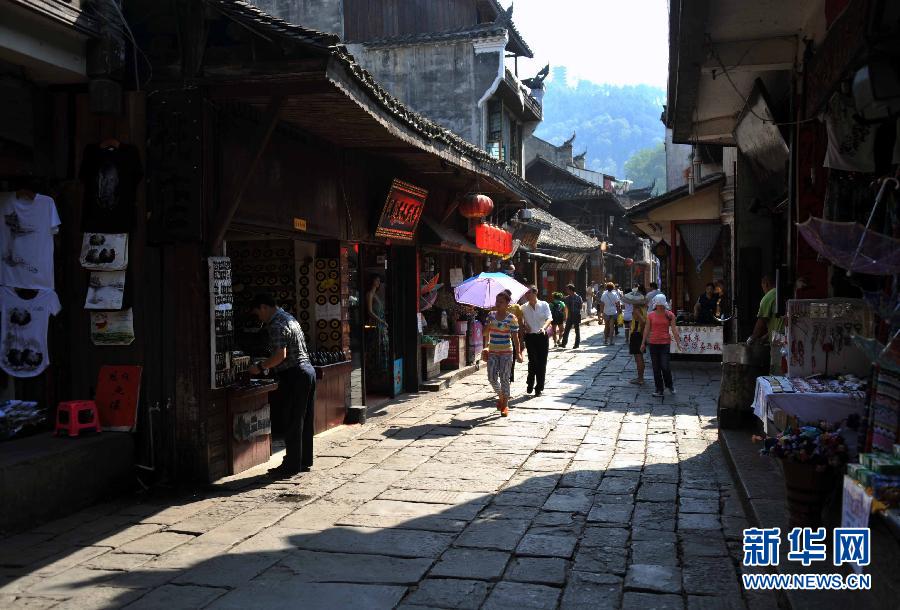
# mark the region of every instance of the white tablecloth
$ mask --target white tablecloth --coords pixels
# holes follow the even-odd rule
[[[865,406],[862,399],[847,393],[831,393],[787,392],[775,393],[768,377],[757,377],[753,410],[757,417],[767,424],[775,409],[779,409],[790,415],[796,416],[801,422],[812,422],[822,420],[832,423],[840,422],[853,414],[863,415]]]

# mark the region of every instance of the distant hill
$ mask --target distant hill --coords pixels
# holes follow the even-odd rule
[[[544,118],[534,135],[557,145],[564,143],[575,131],[574,154],[587,150],[586,164],[587,168],[625,178],[625,162],[640,150],[654,147],[664,141],[664,127],[660,120],[666,93],[660,88],[647,85],[619,86],[581,81],[573,88],[566,84],[565,68],[554,68],[553,80],[546,83],[543,104]]]

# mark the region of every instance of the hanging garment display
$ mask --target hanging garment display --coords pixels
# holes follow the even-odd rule
[[[114,233],[131,232],[135,221],[135,206],[137,187],[143,177],[140,159],[136,147],[127,144],[115,142],[103,147],[97,144],[88,145],[84,150],[80,173],[80,178],[85,186],[83,205],[82,230],[87,231]]]
[[[875,171],[875,146],[876,126],[862,123],[855,118],[857,114],[853,97],[839,92],[830,99],[826,112],[822,116],[826,126],[828,141],[824,167],[851,172],[871,173]]]
[[[128,234],[84,233],[80,258],[81,267],[89,270],[102,271],[122,271],[126,269],[128,264]]]
[[[58,232],[60,221],[54,200],[48,196],[21,192],[0,192],[0,211],[4,220],[0,226],[0,285],[12,287],[41,290],[54,288],[54,273],[53,256],[54,248],[53,235]]]
[[[0,338],[0,368],[13,377],[35,377],[46,369],[49,363],[47,344],[47,330],[50,316],[55,315],[60,311],[61,307],[57,294],[52,290],[40,290],[34,298],[28,299],[23,298],[9,287],[0,287],[0,312],[2,312],[2,338]]]

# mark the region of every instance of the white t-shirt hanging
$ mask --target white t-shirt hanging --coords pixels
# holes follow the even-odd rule
[[[18,288],[35,289],[54,289],[54,250],[53,235],[57,233],[60,222],[54,200],[48,196],[37,194],[33,199],[19,198],[16,192],[0,192],[0,212],[2,219],[0,226],[0,285]]]
[[[0,287],[0,315],[3,319],[0,333],[0,368],[13,377],[33,377],[42,373],[50,363],[47,345],[47,335],[50,316],[59,313],[61,307],[57,294],[52,290],[40,290],[33,299],[22,299],[12,288]]]
[[[822,166],[834,169],[855,172],[870,173],[875,171],[875,158],[874,153],[876,126],[860,123],[855,117],[856,111],[853,97],[837,92],[830,100],[826,111],[821,117],[825,123],[828,140],[825,160]]]

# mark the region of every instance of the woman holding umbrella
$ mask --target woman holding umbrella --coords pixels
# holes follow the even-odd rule
[[[503,417],[508,416],[508,403],[510,392],[510,374],[514,358],[518,362],[523,362],[519,340],[519,323],[517,318],[508,308],[511,300],[510,296],[503,291],[496,295],[496,309],[489,315],[485,333],[485,343],[487,347],[483,350],[482,358],[487,361],[487,371],[489,382],[498,396],[497,407]]]

